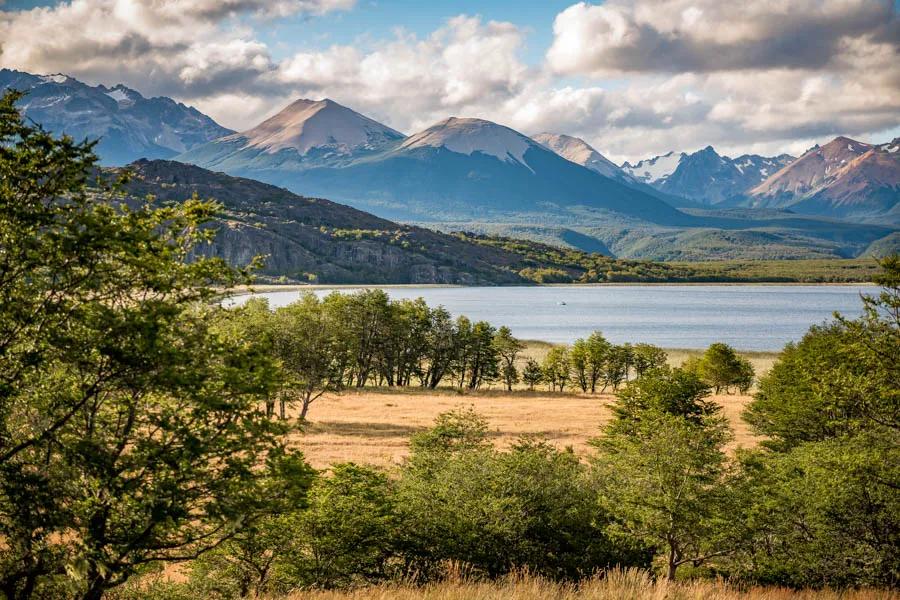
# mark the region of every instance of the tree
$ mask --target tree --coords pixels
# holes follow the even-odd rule
[[[544,374],[540,364],[534,358],[528,358],[522,374],[523,381],[529,386],[529,390],[534,390],[534,387],[544,381]]]
[[[391,562],[397,553],[396,542],[399,526],[394,485],[386,475],[378,471],[351,463],[333,465],[330,475],[317,480],[311,489],[308,509],[297,513],[288,529],[294,533],[281,550],[276,567],[281,580],[279,592],[284,593],[301,586],[324,588],[345,587],[354,583],[375,582],[385,579],[391,574]]]
[[[699,425],[706,419],[714,416],[722,409],[708,398],[710,390],[708,385],[691,372],[679,368],[672,369],[667,367],[653,371],[631,383],[617,395],[616,401],[612,406],[613,413],[616,418],[611,427],[619,428],[628,427],[640,419],[642,415],[659,412],[679,417]]]
[[[98,598],[147,564],[185,559],[204,554],[266,511],[262,485],[267,471],[282,454],[281,428],[260,410],[278,378],[275,366],[258,343],[235,339],[221,323],[226,313],[214,301],[218,293],[212,285],[227,286],[246,278],[217,260],[198,257],[192,250],[215,234],[206,226],[219,207],[194,199],[169,207],[123,201],[107,187],[86,187],[96,162],[89,146],[56,139],[21,121],[14,105],[18,94],[7,94],[0,103],[0,372],[0,534],[5,548],[0,558],[0,588],[9,598],[50,597]]]
[[[551,391],[563,391],[570,378],[570,373],[569,350],[564,346],[552,346],[546,355],[542,364],[542,368],[544,381],[550,385]]]
[[[620,385],[627,379],[628,369],[631,358],[630,347],[614,345],[609,348],[603,363],[603,391],[608,387],[612,387],[613,391],[617,391]]]
[[[898,357],[900,348],[900,261],[893,257],[882,262],[884,272],[874,280],[883,287],[879,294],[864,298],[864,314],[854,321],[838,316],[835,322],[812,328],[797,345],[789,345],[760,385],[744,416],[755,430],[769,437],[761,449],[742,455],[745,541],[727,567],[738,576],[750,580],[796,586],[893,586],[897,580],[900,540],[900,467],[900,427],[898,423]]]
[[[587,342],[583,339],[578,339],[572,346],[569,354],[571,369],[571,373],[573,384],[579,387],[583,392],[587,392],[590,387],[590,356]]]
[[[730,387],[747,390],[752,384],[754,373],[752,365],[745,359],[737,355],[734,349],[723,343],[714,343],[697,359],[685,363],[684,367],[696,372],[701,378],[714,388],[714,393],[719,394],[723,389],[727,392]]]
[[[420,579],[438,578],[446,561],[463,562],[476,572],[492,577],[501,576],[515,569],[524,569],[553,578],[574,578],[617,562],[624,565],[643,564],[644,555],[623,544],[616,547],[604,533],[605,516],[599,511],[587,478],[585,465],[570,451],[561,451],[536,439],[521,439],[507,452],[496,451],[482,436],[484,432],[475,413],[466,413],[453,417],[443,416],[434,431],[420,434],[428,443],[414,443],[411,457],[400,475],[398,508],[403,518],[403,558]],[[447,444],[449,422],[455,422],[453,439],[467,441]]]
[[[423,385],[434,390],[452,368],[457,349],[457,334],[449,312],[441,306],[430,310],[428,330],[425,337],[425,353],[423,358],[426,366],[423,370]]]
[[[281,396],[280,417],[285,418],[286,396],[295,394],[301,405],[299,419],[304,420],[312,403],[326,392],[341,388],[343,376],[336,358],[334,335],[321,301],[313,293],[306,293],[298,301],[277,309],[272,317],[273,350],[286,374],[286,384]]]
[[[636,377],[640,378],[647,372],[663,367],[666,363],[668,357],[666,352],[663,349],[653,345],[644,343],[639,343],[634,345],[632,349],[633,361]]]
[[[508,391],[512,391],[512,386],[518,382],[518,372],[515,364],[519,354],[525,347],[524,343],[512,336],[511,330],[505,326],[501,326],[497,331],[494,337],[494,345],[501,361],[501,374]]]
[[[641,378],[627,389],[641,388],[639,393],[621,394],[615,405],[615,417],[604,429],[603,436],[593,442],[598,451],[592,462],[600,496],[600,503],[613,519],[610,531],[655,549],[663,563],[666,577],[671,580],[675,578],[678,567],[687,563],[700,564],[727,551],[717,538],[715,524],[722,497],[726,492],[726,458],[723,448],[730,436],[725,420],[714,406],[704,403],[700,394],[684,391],[700,389],[687,383],[688,374],[676,373],[653,384],[649,381],[661,376],[655,372]]]
[[[493,342],[495,330],[491,325],[483,321],[474,324],[465,339],[467,347],[465,353],[467,357],[466,366],[468,373],[468,388],[474,390],[484,383],[496,380],[500,376],[499,365],[500,361],[498,351]]]
[[[590,385],[590,392],[595,394],[597,383],[603,378],[604,366],[609,357],[611,349],[611,345],[603,336],[601,332],[595,331],[586,339],[587,363],[587,379]]]

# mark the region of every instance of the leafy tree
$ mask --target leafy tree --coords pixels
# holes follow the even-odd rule
[[[603,390],[610,386],[616,392],[619,387],[627,378],[628,370],[631,359],[631,354],[630,347],[625,346],[613,345],[608,350],[603,366]]]
[[[713,343],[699,359],[686,365],[693,370],[705,381],[714,388],[714,393],[719,394],[723,389],[727,392],[730,387],[736,387],[740,389],[749,389],[754,375],[752,365],[737,354],[733,348],[723,343]]]
[[[281,550],[276,568],[281,581],[282,593],[300,586],[327,588],[343,587],[356,583],[373,582],[385,579],[391,574],[391,562],[396,553],[396,539],[399,527],[394,486],[384,473],[350,463],[333,465],[330,475],[316,481],[310,492],[309,508],[297,514],[295,522],[288,527],[294,534]]]
[[[432,389],[436,388],[452,367],[457,349],[457,334],[449,312],[441,306],[430,310],[428,331],[425,335],[425,352],[423,358],[426,366],[423,370],[423,385]]]
[[[192,251],[215,233],[204,225],[219,211],[216,205],[194,199],[174,206],[127,206],[106,187],[87,188],[96,160],[89,145],[58,140],[23,122],[13,104],[20,97],[12,92],[0,101],[0,378],[0,532],[4,547],[0,560],[0,590],[10,598],[61,597],[98,598],[148,564],[196,557],[222,542],[266,510],[262,494],[267,466],[278,464],[283,430],[260,410],[278,378],[275,367],[257,343],[235,339],[220,322],[224,311],[212,302],[218,294],[212,285],[230,285],[245,277],[218,260],[200,258]]]
[[[525,367],[523,368],[522,377],[523,381],[529,386],[529,390],[534,390],[534,387],[544,381],[544,374],[541,366],[534,358],[528,358]]]
[[[801,587],[845,587],[866,586],[889,587],[896,584],[900,562],[900,498],[896,491],[900,480],[900,447],[897,437],[880,432],[864,432],[821,441],[804,443],[787,452],[752,452],[742,457],[744,480],[738,493],[745,509],[732,513],[732,519],[740,522],[741,528],[734,537],[739,551],[721,566],[724,572],[739,578],[760,583]]]
[[[663,349],[653,345],[644,343],[639,343],[634,345],[632,349],[633,355],[633,363],[636,375],[639,378],[648,372],[663,367],[666,363],[668,357],[666,352]]]
[[[639,392],[620,395],[615,406],[615,418],[606,426],[602,437],[593,442],[599,451],[592,461],[602,506],[614,520],[609,531],[654,549],[663,563],[666,577],[673,580],[680,565],[690,563],[698,565],[728,550],[717,537],[720,501],[726,490],[726,458],[723,448],[730,435],[723,417],[694,392],[697,388],[687,382],[688,374],[674,373],[664,378],[659,371],[640,378],[629,390],[637,388]]]
[[[609,357],[612,345],[603,337],[601,332],[595,331],[586,339],[587,369],[587,379],[589,383],[591,393],[595,393],[597,384],[603,377],[604,367]]]
[[[425,455],[436,452],[453,452],[483,448],[487,447],[487,434],[488,426],[486,420],[471,408],[465,409],[460,408],[439,414],[432,428],[424,432],[414,435],[409,442],[414,455]]]
[[[542,367],[544,381],[549,384],[552,391],[557,390],[562,392],[570,379],[570,371],[569,350],[564,346],[552,346],[543,360]]]
[[[587,392],[590,387],[590,356],[587,342],[583,339],[579,339],[574,342],[569,352],[569,360],[571,367],[571,377],[574,385],[578,386],[583,392]]]
[[[801,586],[894,586],[900,572],[900,504],[897,492],[900,487],[900,428],[897,424],[900,339],[900,261],[892,257],[882,262],[884,273],[875,280],[883,286],[879,295],[864,298],[864,315],[855,321],[839,317],[834,323],[812,328],[799,344],[788,346],[760,387],[745,416],[755,430],[768,436],[763,449],[743,456],[746,542],[728,567],[737,575],[755,581]]]
[[[278,571],[286,549],[296,536],[295,523],[301,513],[307,509],[309,489],[315,477],[315,471],[306,464],[298,451],[285,455],[265,481],[264,495],[268,500],[267,514],[262,518],[250,523],[222,544],[189,563],[188,594],[192,597],[231,599],[252,596],[257,597],[278,589],[281,582]]]
[[[651,372],[631,383],[619,393],[611,409],[616,418],[610,426],[617,429],[630,426],[648,412],[659,412],[679,417],[699,425],[720,411],[720,406],[707,399],[711,388],[693,373],[680,369],[662,368]]]
[[[501,361],[501,372],[503,379],[508,391],[512,391],[512,386],[518,382],[518,372],[515,365],[519,354],[525,347],[524,343],[512,336],[511,330],[505,326],[501,326],[497,331],[494,337],[494,345]]]
[[[508,453],[497,451],[480,438],[478,443],[416,444],[399,482],[399,506],[405,527],[403,556],[420,578],[439,577],[441,565],[448,560],[464,562],[477,572],[496,577],[521,567],[553,578],[574,578],[619,560],[624,564],[641,564],[644,556],[626,545],[616,546],[603,534],[604,515],[599,511],[587,479],[585,466],[569,451],[560,451],[542,442],[530,439],[519,440]],[[446,440],[447,426],[440,422],[435,431],[422,434],[424,440]],[[475,426],[461,439],[479,438],[480,427]],[[478,421],[470,413],[461,420],[467,424]]]
[[[310,405],[327,391],[339,389],[342,383],[343,375],[335,358],[334,343],[334,333],[329,325],[328,316],[320,300],[313,293],[306,293],[298,301],[277,309],[272,317],[273,351],[283,367],[286,377],[286,385],[281,395],[280,416],[285,419],[286,396],[295,394],[300,403],[300,420],[306,419]]]

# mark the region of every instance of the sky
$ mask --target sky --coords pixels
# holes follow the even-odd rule
[[[328,97],[405,133],[413,133],[449,116],[484,117],[531,135],[545,131],[580,136],[613,161],[636,160],[670,151],[693,151],[711,144],[724,155],[795,153],[839,135],[879,143],[900,135],[900,2],[893,0],[751,0],[608,0],[594,3],[550,0],[519,1],[307,0],[0,0],[0,66],[36,73],[65,73],[91,84],[125,84],[148,96],[163,95],[191,104],[229,128],[245,130],[300,97],[316,99]]]

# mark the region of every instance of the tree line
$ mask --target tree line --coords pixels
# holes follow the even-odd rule
[[[279,396],[267,399],[267,414],[271,416],[276,410],[283,419],[288,405],[297,402],[300,419],[306,418],[311,404],[325,393],[368,386],[437,388],[440,384],[471,390],[499,382],[509,391],[521,381],[531,390],[544,383],[552,392],[573,389],[588,393],[615,391],[626,381],[667,364],[666,351],[646,343],[614,345],[597,332],[568,346],[552,346],[541,363],[533,358],[522,360],[525,343],[515,338],[507,326],[496,327],[484,321],[473,322],[464,315],[454,319],[444,307],[430,307],[422,300],[391,300],[384,290],[372,289],[349,294],[334,291],[321,299],[310,291],[289,305],[272,310],[264,298],[253,297],[231,311],[226,319],[235,336],[252,340],[279,361],[284,376]],[[732,389],[746,392],[753,383],[753,366],[726,344],[717,343],[684,366],[719,391]]]
[[[213,237],[207,225],[220,208],[208,201],[126,203],[117,193],[117,182],[99,181],[91,144],[55,137],[22,120],[14,105],[20,96],[9,92],[0,102],[0,594],[10,599],[225,599],[395,580],[426,582],[444,576],[447,563],[461,565],[475,576],[496,577],[521,568],[570,581],[616,565],[651,569],[661,577],[711,577],[794,586],[896,586],[900,576],[900,443],[897,383],[900,371],[900,258],[883,260],[882,294],[865,300],[865,315],[811,329],[801,342],[789,346],[762,380],[744,418],[766,441],[758,448],[728,455],[729,431],[718,406],[708,397],[715,386],[706,357],[688,369],[667,367],[657,357],[617,387],[612,417],[585,458],[530,437],[502,450],[490,443],[486,421],[473,411],[452,410],[410,441],[411,457],[394,473],[346,463],[316,473],[287,435],[301,433],[301,419],[278,419],[281,404],[315,397],[325,381],[344,386],[443,382],[477,387],[517,363],[499,331],[478,323],[425,331],[425,359],[414,351],[424,334],[413,325],[388,329],[390,323],[417,319],[413,309],[381,311],[377,295],[344,296],[271,311],[252,305],[238,311],[222,308],[218,288],[248,281],[250,274],[192,252]],[[555,351],[556,380],[589,387],[593,371],[588,341]],[[180,564],[185,581],[175,582],[154,575],[170,563]],[[355,332],[334,341],[330,318]],[[305,380],[306,372],[326,372],[326,379]],[[384,332],[401,338],[384,345]],[[710,349],[709,360],[729,353]],[[280,335],[291,327],[303,335]]]

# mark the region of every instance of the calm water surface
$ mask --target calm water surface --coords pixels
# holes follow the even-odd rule
[[[829,319],[835,310],[851,318],[860,314],[860,293],[873,294],[876,288],[868,286],[675,285],[571,286],[561,287],[384,287],[393,299],[423,297],[430,306],[442,305],[455,315],[464,314],[474,320],[485,320],[497,326],[507,324],[518,338],[568,343],[599,329],[611,342],[646,342],[669,348],[703,348],[719,340],[742,350],[779,350],[789,341],[799,340],[809,326]],[[259,293],[274,307],[285,305],[297,299],[301,291]],[[333,290],[317,289],[315,293],[322,296]],[[240,296],[235,300],[240,303],[249,296]],[[342,287],[344,292],[356,290]]]

